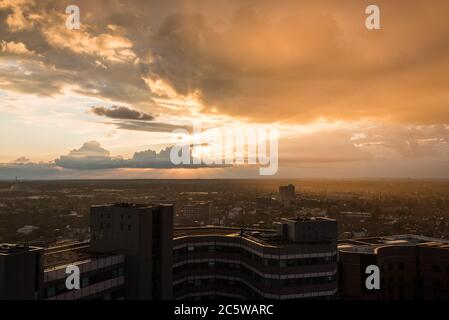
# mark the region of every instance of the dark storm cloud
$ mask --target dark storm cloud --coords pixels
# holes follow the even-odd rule
[[[167,123],[155,122],[151,122],[129,121],[123,121],[117,122],[110,123],[116,125],[119,129],[136,131],[153,132],[172,132],[175,130],[182,129],[188,131],[186,132],[191,132],[192,130],[191,126],[180,126]]]
[[[113,106],[108,108],[101,106],[91,107],[91,112],[96,115],[108,117],[113,119],[117,119],[136,120],[150,121],[154,119],[154,117],[146,113],[140,112],[124,106]]]

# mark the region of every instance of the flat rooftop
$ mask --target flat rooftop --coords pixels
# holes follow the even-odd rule
[[[84,242],[80,242],[58,246],[45,249],[44,254],[44,269],[47,270],[54,269],[65,266],[69,264],[75,264],[78,262],[88,261],[92,259],[97,259],[107,257],[116,254],[120,254],[121,252],[102,253],[90,252],[90,242],[85,240]]]
[[[42,250],[42,248],[26,245],[28,244],[14,244],[2,243],[4,244],[0,244],[0,255],[6,255],[17,254],[19,253],[33,251]]]
[[[298,217],[294,218],[283,218],[281,219],[285,221],[300,222],[330,222],[335,221],[337,220],[325,217]]]
[[[188,236],[212,236],[216,235],[230,237],[243,237],[260,245],[268,247],[290,246],[294,246],[320,244],[327,244],[327,241],[299,242],[292,242],[283,238],[278,235],[277,231],[273,229],[254,228],[229,227],[208,225],[209,226],[180,227],[174,228],[173,237],[175,239]]]
[[[97,208],[105,207],[120,208],[133,208],[137,209],[146,208],[151,208],[165,206],[174,206],[171,204],[156,203],[146,204],[126,203],[116,203],[114,204],[109,204],[93,205],[90,207]]]
[[[449,239],[441,239],[417,235],[404,234],[406,235],[396,235],[381,237],[372,237],[341,240],[338,241],[338,249],[342,251],[355,252],[374,253],[376,249],[380,247],[397,245],[410,246],[420,246],[444,248],[449,249]]]
[[[198,226],[190,227],[180,227],[174,228],[173,233],[173,238],[175,239],[184,237],[189,236],[215,236],[238,237],[245,237],[262,245],[270,246],[274,245],[268,242],[266,238],[273,237],[273,238],[277,236],[276,231],[271,229],[246,228],[230,227],[208,225],[199,227]]]

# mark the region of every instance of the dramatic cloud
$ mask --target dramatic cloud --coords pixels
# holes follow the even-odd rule
[[[123,159],[120,157],[111,157],[110,152],[103,148],[101,146],[98,142],[94,141],[87,142],[79,149],[75,149],[71,151],[67,156],[62,156],[58,159],[55,160],[55,164],[61,167],[69,169],[105,169],[118,168],[123,166]]]
[[[23,31],[21,30],[30,29],[33,25],[32,21],[25,12],[29,10],[32,6],[36,5],[34,0],[0,0],[0,9],[6,9],[10,11],[10,13],[7,17],[5,22],[12,32]]]
[[[27,49],[26,45],[20,42],[17,43],[12,41],[11,42],[1,41],[0,44],[0,52],[4,53],[8,53],[12,55],[16,55],[21,56],[21,55],[26,56],[31,56],[35,54],[35,53]]]
[[[13,141],[34,141],[40,122],[23,112],[18,102],[2,100],[3,96],[26,96],[30,99],[54,99],[56,105],[64,99],[73,99],[78,105],[66,108],[67,103],[47,112],[58,119],[78,121],[77,130],[56,128],[42,136],[42,152],[29,153],[25,150],[10,151],[1,161],[11,161],[25,153],[34,159],[53,158],[67,150],[53,145],[51,140],[71,136],[70,145],[78,145],[87,140],[116,139],[117,148],[126,144],[132,134],[140,139],[135,142],[136,149],[143,150],[154,144],[167,146],[168,134],[177,128],[189,130],[193,120],[202,120],[210,126],[225,120],[243,125],[275,123],[282,128],[294,128],[293,137],[279,141],[281,173],[283,164],[294,174],[293,164],[316,167],[331,175],[332,168],[352,175],[357,162],[360,175],[365,171],[374,175],[394,175],[398,171],[403,177],[408,169],[411,175],[447,175],[449,111],[449,44],[449,1],[410,0],[406,2],[382,0],[375,1],[381,10],[382,30],[372,31],[365,29],[365,2],[349,0],[282,0],[208,1],[164,0],[76,0],[0,0],[0,106],[2,133],[24,125]],[[92,142],[57,159],[51,170],[163,167],[165,153],[156,154],[151,150],[129,160],[113,156],[99,145]],[[66,6],[77,4],[81,11],[81,30],[65,29]],[[306,128],[322,121],[328,125],[309,133]],[[3,139],[0,148],[11,150],[14,146]],[[22,160],[22,164],[8,164],[11,168],[32,167]],[[342,123],[338,130],[331,129],[335,123]],[[46,114],[30,107],[34,114]],[[91,114],[103,117],[101,122]],[[147,141],[145,134],[154,133]],[[399,171],[401,162],[408,163]]]
[[[124,159],[120,156],[112,157],[109,151],[101,147],[97,141],[86,142],[80,149],[73,149],[70,153],[55,160],[55,164],[60,167],[67,169],[90,170],[121,168],[136,168],[145,169],[154,168],[163,169],[189,168],[193,169],[198,168],[220,168],[225,167],[220,165],[193,165],[192,156],[189,164],[174,165],[170,159],[170,155],[171,147],[162,150],[158,153],[152,150],[148,150],[140,152],[136,152],[131,159]]]
[[[406,11],[403,3],[381,0],[376,3],[381,9],[382,31],[368,31],[364,24],[366,4],[347,0],[336,2],[331,0],[309,1],[284,1],[276,4],[270,1],[232,1],[220,3],[205,1],[186,2],[182,1],[118,1],[76,1],[82,12],[81,31],[64,29],[66,7],[71,1],[2,0],[0,4],[0,38],[10,44],[8,50],[24,53],[26,49],[46,58],[34,58],[25,66],[20,65],[23,74],[7,88],[34,93],[58,93],[66,86],[75,84],[78,93],[131,104],[143,112],[175,114],[153,99],[161,96],[196,97],[201,104],[202,112],[218,113],[261,121],[306,123],[322,117],[331,120],[357,120],[370,117],[405,123],[438,124],[449,122],[448,99],[446,85],[449,68],[449,48],[446,37],[449,31],[447,16],[449,5],[447,1],[434,1],[431,6],[424,0],[407,1]],[[39,62],[46,66],[39,75],[24,76],[31,64]],[[181,111],[188,114],[189,108]]]
[[[105,116],[114,119],[140,120],[149,121],[155,119],[151,115],[137,111],[127,107],[123,106],[113,106],[109,108],[99,106],[95,107],[92,107],[91,110],[92,113],[99,116]]]

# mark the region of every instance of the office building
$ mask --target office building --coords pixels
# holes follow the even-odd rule
[[[39,299],[52,300],[120,300],[125,299],[125,272],[126,268],[124,251],[118,250],[103,253],[99,252],[93,252],[90,248],[90,242],[84,242],[62,245],[46,249],[43,253],[44,267],[42,271],[43,275],[43,280],[42,287],[40,291]],[[66,280],[69,274],[66,274],[66,269],[70,264],[78,267],[80,271],[80,290],[68,290],[66,284]]]
[[[431,300],[444,299],[449,299],[449,240],[436,239],[417,235],[398,235],[395,236],[366,238],[340,241],[338,246],[339,250],[339,268],[340,298],[345,299],[355,299],[372,300],[423,299]],[[377,265],[380,270],[380,290],[367,290],[365,285],[366,269],[368,265]]]
[[[175,230],[173,254],[174,258],[173,273],[174,299],[232,298],[242,299],[333,299],[337,293],[337,225],[335,220],[319,218],[317,219],[283,219],[277,230],[253,229],[247,230],[225,227],[203,227],[179,228]]]
[[[117,204],[113,205],[94,206],[91,209],[91,232],[90,251],[106,253],[120,250],[124,252],[126,264],[125,275],[126,279],[125,294],[125,299],[170,299],[172,295],[171,286],[171,272],[167,272],[172,263],[173,205],[165,205],[151,206],[132,204]]]
[[[43,263],[42,256],[43,249],[26,245],[0,244],[0,300],[14,300],[19,299],[30,300],[39,298],[39,293],[42,283],[43,273],[41,272]]]
[[[291,206],[291,205],[295,199],[296,195],[295,190],[295,186],[291,184],[287,186],[280,186],[279,189],[279,193],[281,202],[283,205],[283,206],[287,207]]]
[[[283,219],[276,230],[231,228],[210,226],[173,229],[173,207],[168,205],[149,206],[129,204],[93,206],[91,212],[91,241],[62,245],[45,249],[32,247],[3,246],[0,268],[0,276],[10,282],[3,282],[0,293],[3,299],[48,299],[52,300],[93,299],[187,299],[201,298],[278,299],[331,299],[337,295],[337,230],[336,221],[322,218],[314,219]],[[66,269],[70,265],[79,266],[81,289],[68,291],[65,282],[67,278]],[[10,277],[18,267],[21,272],[16,278]],[[21,262],[25,267],[20,269]]]
[[[21,245],[0,245],[0,299],[46,299],[50,300],[103,299],[128,299],[139,300],[172,298],[172,257],[173,205],[154,205],[117,204],[96,206],[91,208],[91,241],[62,245],[45,249]],[[66,284],[66,268],[70,265],[78,266],[80,273],[80,290],[68,290]]]

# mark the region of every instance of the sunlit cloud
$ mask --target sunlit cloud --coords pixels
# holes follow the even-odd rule
[[[190,133],[195,122],[201,121],[204,130],[232,128],[279,128],[280,175],[368,175],[381,176],[386,175],[447,176],[449,152],[449,95],[447,90],[449,66],[449,47],[447,43],[449,2],[436,1],[430,14],[427,0],[410,0],[405,11],[401,3],[384,0],[377,1],[382,11],[383,29],[377,32],[367,31],[363,23],[365,5],[351,1],[284,1],[280,3],[261,0],[217,2],[205,1],[127,1],[76,1],[83,15],[80,30],[68,30],[65,26],[67,0],[0,0],[0,134],[7,139],[0,139],[0,161],[14,170],[49,172],[62,176],[61,169],[52,162],[64,155],[72,160],[73,156],[68,150],[78,150],[87,141],[97,141],[113,160],[132,159],[135,153],[151,150],[158,154],[174,143],[173,130],[184,129]],[[205,175],[245,177],[258,172],[212,167]],[[115,164],[105,176],[120,174],[137,175],[138,168],[121,168]],[[159,176],[156,168],[146,168],[147,176]],[[221,144],[212,139],[204,149]],[[182,169],[178,176],[189,177],[188,169]],[[421,23],[412,23],[418,15]]]

